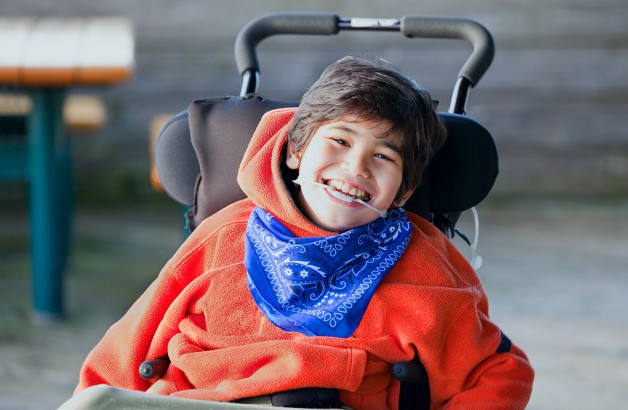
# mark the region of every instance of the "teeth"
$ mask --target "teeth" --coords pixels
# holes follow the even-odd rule
[[[344,183],[336,180],[330,180],[327,184],[337,191],[344,194],[364,201],[368,201],[371,197],[363,190],[352,186],[345,182]]]

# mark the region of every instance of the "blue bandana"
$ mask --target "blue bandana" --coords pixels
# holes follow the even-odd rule
[[[269,213],[260,208],[254,208],[247,225],[244,263],[247,270],[248,285],[257,305],[269,320],[283,330],[300,332],[309,336],[329,336],[345,338],[351,336],[357,327],[378,285],[402,255],[410,239],[411,225],[404,210],[400,208],[390,211],[386,218],[380,218],[368,224],[334,236],[305,238],[296,237]]]

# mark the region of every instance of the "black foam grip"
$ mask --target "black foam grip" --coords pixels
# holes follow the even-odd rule
[[[256,48],[257,44],[266,38],[274,35],[285,34],[326,35],[337,34],[339,30],[338,25],[339,17],[334,14],[271,14],[257,18],[245,26],[239,33],[235,42],[235,56],[237,67],[241,75],[247,70],[260,71],[256,53]]]
[[[489,31],[482,25],[475,21],[469,19],[436,17],[424,17],[406,16],[401,19],[401,32],[408,37],[461,39],[469,42],[474,49],[459,72],[459,77],[467,78],[474,86],[478,83],[492,62],[495,50],[493,39]]]

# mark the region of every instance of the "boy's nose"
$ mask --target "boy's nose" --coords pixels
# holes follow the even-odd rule
[[[369,158],[365,155],[358,153],[353,153],[344,159],[343,164],[343,168],[352,175],[359,176],[366,178],[370,177],[369,162]]]

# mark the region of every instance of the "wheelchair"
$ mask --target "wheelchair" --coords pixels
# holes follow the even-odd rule
[[[268,99],[257,93],[260,78],[256,47],[262,40],[275,35],[334,35],[342,31],[399,32],[409,38],[443,38],[465,40],[473,47],[455,82],[448,112],[439,113],[447,126],[448,139],[427,168],[422,183],[404,207],[426,219],[452,239],[457,232],[456,223],[461,213],[480,203],[490,192],[498,173],[498,159],[496,146],[488,130],[464,113],[469,89],[476,86],[492,62],[495,48],[490,34],[480,23],[465,19],[408,16],[397,19],[365,19],[343,18],[333,14],[276,14],[263,16],[251,22],[240,31],[235,43],[235,59],[243,81],[240,95],[197,99],[189,107],[167,121],[161,132],[155,148],[156,167],[164,190],[173,200],[186,207],[186,231],[191,232],[206,218],[229,204],[244,198],[244,194],[235,182],[240,160],[261,117],[268,111],[299,104]],[[93,386],[69,401],[60,408],[113,408],[250,409],[267,408],[256,404],[206,402],[152,395],[104,386]],[[429,408],[430,397],[428,375],[416,356],[413,361],[392,364],[392,374],[400,381],[399,408]],[[310,408],[337,407],[333,392],[315,388],[279,393],[270,399],[274,406]],[[143,363],[139,370],[143,378],[150,379],[159,378],[168,366],[167,357]]]

